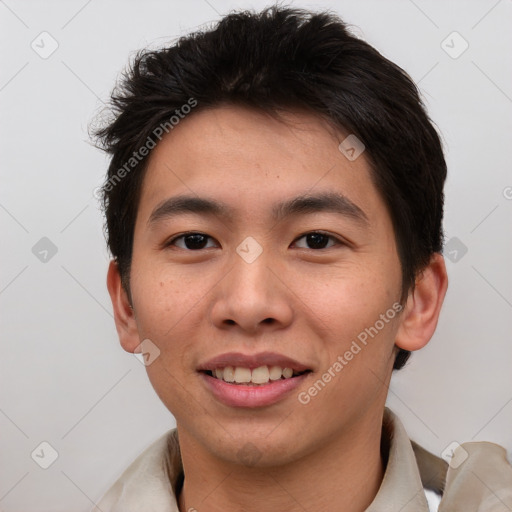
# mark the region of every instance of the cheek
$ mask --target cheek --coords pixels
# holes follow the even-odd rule
[[[400,282],[397,277],[396,269],[390,267],[382,268],[381,264],[376,262],[372,264],[366,263],[331,269],[328,273],[322,270],[312,273],[305,273],[303,278],[294,281],[294,289],[304,305],[309,317],[313,322],[317,319],[318,327],[324,328],[329,339],[335,339],[345,342],[376,322],[381,314],[385,314],[400,297]]]
[[[161,353],[158,362],[171,367],[175,370],[180,368],[187,368],[184,362],[192,341],[190,333],[197,331],[199,316],[196,312],[201,306],[201,298],[206,294],[200,286],[200,280],[196,280],[167,271],[162,272],[154,265],[138,266],[138,271],[132,280],[132,292],[139,335],[141,339],[148,338],[159,347]]]
[[[138,319],[138,326],[144,328],[148,323],[152,331],[160,333],[165,332],[170,329],[173,325],[190,307],[189,303],[193,303],[195,286],[183,276],[164,268],[148,258],[145,264],[134,260],[131,281],[132,294]]]

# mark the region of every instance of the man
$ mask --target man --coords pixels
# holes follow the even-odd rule
[[[182,38],[172,47],[140,53],[112,100],[114,118],[99,134],[102,145],[113,156],[103,190],[109,246],[113,256],[107,276],[120,343],[127,352],[143,352],[152,386],[176,419],[177,428],[159,439],[132,464],[98,504],[98,511],[332,511],[427,511],[429,491],[442,498],[439,511],[506,510],[512,508],[512,470],[501,447],[488,443],[469,443],[455,450],[451,467],[409,440],[399,419],[384,406],[392,371],[402,368],[410,354],[426,345],[434,332],[448,283],[442,251],[443,187],[447,171],[440,142],[409,76],[370,46],[351,35],[336,16],[275,7],[260,13],[235,13],[224,18],[214,29]]]

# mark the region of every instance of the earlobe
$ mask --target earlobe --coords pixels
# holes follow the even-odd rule
[[[136,348],[140,344],[139,335],[135,318],[134,312],[127,294],[122,284],[118,266],[115,261],[111,261],[109,265],[107,276],[107,287],[112,303],[116,327],[121,345],[127,352],[133,353]]]
[[[405,350],[412,351],[421,349],[429,342],[435,331],[446,292],[448,283],[446,268],[443,256],[436,252],[432,257],[430,263],[421,273],[416,280],[415,287],[409,294],[406,305],[402,314],[401,322],[395,340],[395,345]]]

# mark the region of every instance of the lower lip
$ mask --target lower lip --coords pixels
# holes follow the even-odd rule
[[[251,408],[269,406],[283,399],[299,386],[309,374],[309,372],[295,377],[273,381],[269,381],[269,384],[255,385],[231,384],[201,372],[201,377],[215,397],[221,402],[229,406]]]

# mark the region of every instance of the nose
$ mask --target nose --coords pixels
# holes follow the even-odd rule
[[[262,255],[255,261],[248,263],[235,254],[233,261],[234,265],[226,276],[216,288],[216,293],[211,311],[212,320],[215,326],[221,329],[237,329],[247,334],[255,335],[263,332],[286,328],[293,320],[293,309],[292,304],[293,294],[279,274],[279,271],[271,257],[267,258]]]

